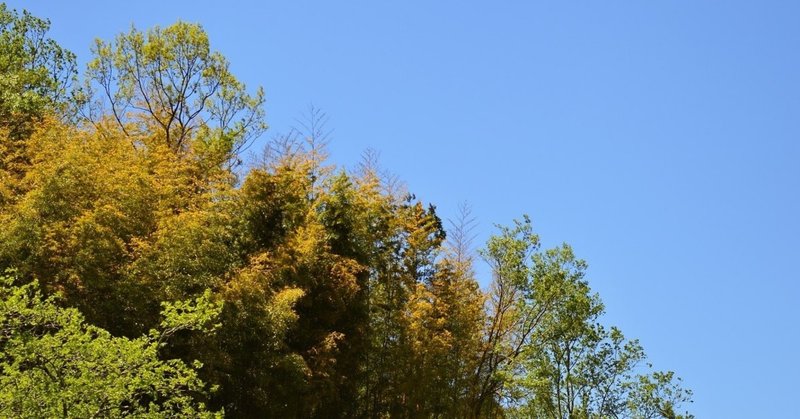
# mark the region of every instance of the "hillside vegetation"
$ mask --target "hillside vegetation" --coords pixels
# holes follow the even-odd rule
[[[346,170],[326,160],[325,114],[315,109],[309,113],[304,129],[275,137],[256,162],[244,168],[242,154],[266,129],[263,91],[249,89],[230,72],[226,58],[212,49],[201,26],[182,22],[143,31],[132,29],[112,40],[96,42],[87,68],[79,74],[74,56],[48,37],[48,21],[0,6],[0,299],[0,417],[194,417],[223,415],[233,417],[398,417],[687,418],[682,405],[692,396],[672,373],[651,370],[640,343],[601,323],[604,306],[585,279],[587,265],[566,245],[543,250],[527,216],[498,229],[481,250],[472,250],[469,211],[446,228],[433,205],[423,202],[386,175],[375,159],[367,157],[357,169]],[[492,276],[481,290],[473,265],[488,262]]]

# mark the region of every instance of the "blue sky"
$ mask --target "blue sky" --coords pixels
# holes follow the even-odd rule
[[[798,276],[800,221],[800,144],[800,1],[556,1],[238,2],[196,1],[64,2],[38,0],[8,4],[52,19],[52,36],[86,61],[94,37],[109,39],[134,24],[140,28],[182,20],[202,23],[216,48],[229,58],[236,75],[250,86],[265,86],[271,135],[286,130],[311,102],[331,115],[333,162],[353,166],[367,147],[380,151],[383,165],[403,179],[420,199],[437,204],[443,217],[452,217],[460,201],[469,201],[479,222],[479,242],[490,235],[494,223],[506,223],[528,212],[546,246],[568,241],[589,264],[589,281],[606,302],[608,323],[618,325],[629,337],[638,337],[657,368],[675,370],[696,393],[692,410],[701,418],[785,417],[796,409],[786,404],[796,398],[800,310]]]

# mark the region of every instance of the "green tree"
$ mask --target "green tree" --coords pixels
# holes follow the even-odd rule
[[[208,36],[200,25],[178,22],[165,28],[156,26],[144,33],[133,28],[127,33],[120,34],[113,43],[97,40],[93,49],[94,57],[88,67],[87,100],[93,100],[86,108],[86,116],[97,124],[101,115],[109,115],[126,134],[134,136],[141,132],[160,131],[165,145],[177,152],[182,152],[189,148],[213,158],[229,159],[233,157],[266,129],[263,107],[264,99],[263,89],[258,89],[254,95],[248,94],[244,85],[230,73],[229,64],[222,54],[211,50]]]
[[[490,238],[480,254],[491,267],[493,277],[487,297],[488,303],[482,341],[479,351],[479,357],[470,391],[470,417],[489,417],[501,415],[502,403],[507,396],[507,386],[518,370],[521,355],[531,340],[544,318],[557,304],[563,293],[559,284],[535,279],[530,259],[539,246],[539,238],[533,231],[530,220],[526,215],[522,221],[515,221],[514,227],[500,227],[500,233]]]
[[[626,340],[621,331],[614,327],[607,329],[599,323],[604,309],[598,295],[593,294],[585,278],[587,263],[575,257],[571,247],[565,244],[551,249],[539,250],[539,238],[533,232],[529,218],[525,218],[511,227],[500,227],[500,234],[490,238],[483,255],[493,268],[494,280],[490,289],[488,318],[480,360],[473,389],[472,415],[476,417],[495,416],[502,414],[518,417],[541,417],[565,419],[619,417],[675,417],[672,411],[689,400],[691,394],[680,387],[669,374],[636,375],[646,355],[637,340]]]
[[[0,416],[32,418],[39,417],[222,417],[207,410],[201,400],[207,390],[194,369],[202,367],[198,362],[192,367],[178,360],[161,360],[157,353],[172,335],[184,329],[210,333],[214,328],[221,306],[209,300],[210,293],[192,301],[165,305],[160,330],[152,330],[149,335],[133,339],[114,337],[105,330],[86,324],[78,310],[59,307],[53,297],[43,298],[36,282],[16,287],[12,276],[1,276],[0,281],[0,367]]]
[[[571,419],[576,418],[625,417],[675,418],[674,409],[690,400],[691,393],[683,390],[670,373],[637,374],[646,355],[638,340],[627,340],[619,329],[612,327],[608,329],[600,324],[604,308],[599,296],[592,293],[585,278],[586,262],[576,258],[568,244],[533,255],[534,277],[539,281],[556,283],[564,294],[559,303],[545,315],[539,329],[522,353],[519,372],[509,386],[513,403],[520,405],[524,416],[530,416]]]
[[[19,13],[14,10],[9,10],[4,2],[0,6],[0,127],[9,128],[11,137],[15,138],[32,130],[32,124],[41,118],[49,110],[67,111],[63,107],[70,99],[71,87],[75,80],[76,74],[75,55],[59,46],[55,41],[46,36],[51,23],[47,20],[35,17],[26,11]]]
[[[638,419],[653,419],[657,418],[672,419],[692,419],[695,417],[687,412],[679,414],[675,411],[681,405],[692,402],[692,391],[682,387],[680,378],[675,377],[673,371],[663,372],[656,371],[649,374],[639,375],[633,380],[625,384],[625,389],[628,393],[627,406],[630,417]]]

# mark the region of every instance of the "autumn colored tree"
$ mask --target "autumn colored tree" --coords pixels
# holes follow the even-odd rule
[[[461,216],[448,232],[453,238],[447,242],[438,258],[434,276],[416,286],[408,305],[409,318],[408,323],[412,362],[408,374],[408,381],[417,383],[409,386],[409,403],[412,407],[413,416],[442,417],[464,417],[469,415],[469,390],[478,359],[484,315],[484,299],[474,275],[472,250],[469,238],[471,223],[468,209],[463,207]]]

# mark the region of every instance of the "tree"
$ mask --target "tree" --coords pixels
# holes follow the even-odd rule
[[[649,374],[640,375],[630,382],[625,384],[625,389],[628,393],[627,407],[631,417],[638,419],[652,419],[656,418],[675,419],[691,419],[695,417],[687,412],[678,415],[675,411],[681,404],[691,403],[692,391],[682,387],[680,381],[671,371],[663,372],[656,371]]]
[[[114,337],[104,330],[85,323],[83,317],[77,310],[58,306],[54,297],[43,298],[36,282],[15,287],[13,277],[4,275],[0,280],[0,415],[7,417],[118,417],[125,416],[148,417],[222,417],[219,413],[209,412],[202,401],[207,389],[194,370],[201,367],[199,363],[190,366],[178,360],[161,360],[158,356],[159,350],[173,334],[183,330],[192,330],[208,333],[212,331],[221,306],[210,301],[209,293],[195,300],[165,305],[160,330],[152,330],[149,335],[133,339]]]
[[[520,356],[544,317],[555,305],[561,292],[558,284],[535,280],[529,259],[539,246],[539,238],[534,233],[528,216],[511,227],[500,227],[500,234],[491,237],[481,255],[491,265],[493,278],[488,294],[488,308],[479,358],[470,394],[470,417],[497,416],[502,409],[501,403],[505,395],[506,386],[516,371]]]
[[[70,89],[76,77],[76,63],[74,54],[62,48],[53,40],[47,37],[50,24],[49,20],[37,18],[25,10],[20,14],[14,10],[9,10],[3,2],[0,6],[0,126],[10,130],[10,137],[16,138],[30,132],[32,125],[48,111],[60,107],[59,111],[66,112],[63,107],[70,98]]]
[[[232,158],[266,129],[263,107],[264,99],[263,89],[258,89],[254,95],[248,94],[244,85],[231,74],[227,60],[219,52],[212,52],[207,34],[200,25],[178,22],[163,29],[157,26],[144,33],[133,28],[127,33],[120,34],[113,43],[97,40],[93,49],[94,58],[89,64],[87,74],[86,98],[95,100],[85,110],[86,117],[97,124],[102,114],[109,114],[124,133],[133,136],[149,130],[159,130],[165,144],[174,151],[180,153],[191,147],[223,159]]]
[[[414,371],[421,371],[414,355],[423,349],[414,345],[428,333],[429,327],[438,322],[430,323],[425,317],[436,314],[427,309],[428,303],[424,284],[431,282],[436,274],[435,260],[445,236],[441,222],[433,206],[426,207],[412,195],[407,195],[401,200],[392,197],[385,201],[388,206],[380,210],[380,218],[375,220],[381,227],[373,231],[373,242],[377,248],[369,265],[372,274],[369,280],[369,320],[371,344],[367,364],[369,375],[366,393],[369,399],[365,404],[371,416],[387,415],[403,417],[416,414],[421,401],[415,394],[418,390]]]
[[[553,282],[563,291],[561,300],[544,318],[536,335],[527,345],[522,355],[520,369],[511,385],[513,402],[521,407],[516,411],[526,417],[531,416],[571,419],[603,417],[658,418],[675,418],[674,409],[691,400],[691,394],[674,381],[672,373],[638,374],[641,362],[647,358],[638,340],[627,340],[620,330],[614,327],[607,328],[599,324],[604,308],[599,296],[592,293],[584,277],[587,263],[575,257],[571,247],[564,245],[533,255],[534,276],[540,281]]]
[[[0,206],[10,202],[19,191],[21,181],[30,165],[26,140],[47,113],[68,119],[71,113],[67,109],[70,99],[71,87],[76,77],[75,55],[62,48],[53,40],[46,36],[51,22],[33,16],[25,10],[21,13],[8,9],[4,3],[0,3]]]
[[[196,354],[207,365],[202,372],[209,381],[220,385],[219,392],[212,397],[212,405],[222,409],[236,417],[292,417],[297,415],[299,392],[304,389],[308,368],[302,356],[287,345],[287,335],[296,325],[298,317],[294,307],[305,292],[299,288],[281,285],[274,269],[276,265],[268,254],[253,255],[248,265],[236,271],[219,293],[225,304],[220,318],[221,326],[217,334],[210,337],[199,336],[191,341],[185,354]]]
[[[22,182],[18,183],[12,202],[0,209],[0,218],[5,226],[0,232],[0,269],[15,267],[24,280],[40,279],[47,292],[61,291],[67,303],[80,309],[90,322],[114,333],[135,336],[145,332],[157,323],[159,301],[189,298],[214,284],[229,267],[239,261],[232,244],[237,230],[230,227],[233,209],[224,197],[230,186],[225,180],[198,179],[194,162],[179,158],[164,146],[137,149],[121,139],[123,135],[82,130],[63,122],[46,118],[26,141],[25,151],[34,161]]]
[[[406,372],[407,407],[413,417],[464,417],[469,415],[469,388],[477,362],[477,355],[481,342],[484,299],[474,275],[470,242],[471,219],[468,207],[463,207],[459,220],[448,231],[448,240],[438,253],[434,275],[416,284],[407,304],[407,331],[411,349],[409,366]]]
[[[586,262],[575,257],[571,247],[565,244],[551,249],[539,250],[539,239],[533,232],[529,219],[525,217],[512,227],[500,227],[500,234],[490,238],[483,255],[493,268],[494,281],[491,285],[487,325],[473,392],[472,413],[475,417],[498,415],[500,411],[515,417],[544,417],[562,419],[613,417],[674,417],[673,410],[690,399],[690,394],[663,373],[637,376],[638,366],[645,358],[644,350],[636,340],[626,340],[621,331],[613,327],[607,330],[599,321],[604,311],[600,297],[592,293],[585,278]]]

